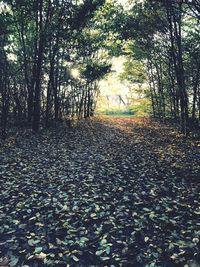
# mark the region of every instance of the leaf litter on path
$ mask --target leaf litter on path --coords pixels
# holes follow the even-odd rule
[[[77,266],[188,266],[199,266],[200,262],[200,162],[200,149],[197,143],[180,135],[171,127],[152,122],[147,119],[99,117],[92,120],[85,120],[70,130],[64,127],[60,127],[51,131],[44,131],[34,136],[28,135],[19,137],[10,145],[1,146],[0,174],[1,178],[0,191],[0,266],[9,261],[9,266]]]

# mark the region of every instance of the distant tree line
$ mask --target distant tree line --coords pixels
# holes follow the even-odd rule
[[[103,44],[105,37],[99,33],[96,28],[96,12],[105,5],[105,0],[91,1],[93,0],[74,0],[70,1],[64,0],[24,0],[18,1],[8,0],[0,1],[0,111],[1,135],[4,139],[8,126],[14,124],[18,126],[23,125],[31,126],[34,132],[38,132],[40,125],[49,127],[52,121],[57,121],[69,117],[85,118],[92,116],[94,111],[98,92],[98,80],[106,74],[110,68]]]
[[[189,131],[191,126],[199,126],[200,120],[200,29],[199,25],[200,13],[200,4],[199,0],[147,0],[145,1],[132,1],[132,6],[126,13],[126,21],[122,30],[122,37],[126,40],[127,44],[125,52],[129,54],[133,59],[143,61],[147,67],[148,78],[150,91],[148,96],[151,98],[153,115],[160,118],[171,118],[180,123],[181,131],[186,135]]]
[[[143,82],[148,79],[149,89],[147,93],[151,100],[153,116],[163,119],[171,118],[180,124],[181,131],[185,134],[189,133],[190,127],[199,127],[200,121],[200,29],[199,25],[200,15],[200,0],[158,0],[130,1],[129,9],[124,9],[113,0],[108,1],[102,0],[23,0],[17,1],[5,0],[0,2],[0,110],[1,136],[5,138],[8,127],[14,124],[18,126],[23,125],[31,126],[34,132],[38,132],[40,125],[49,127],[53,121],[57,121],[67,118],[86,118],[93,115],[99,90],[98,81],[111,70],[110,57],[121,55],[127,56],[125,71],[121,78],[130,81],[137,83],[140,88]],[[143,66],[146,66],[146,71],[142,72]]]

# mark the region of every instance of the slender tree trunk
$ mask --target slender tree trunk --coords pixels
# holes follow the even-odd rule
[[[36,70],[35,89],[34,102],[34,106],[33,119],[32,128],[34,132],[38,132],[39,128],[40,121],[41,105],[41,84],[42,68],[44,49],[46,40],[46,36],[45,35],[47,30],[47,26],[49,21],[49,17],[51,6],[51,0],[48,1],[48,10],[46,16],[46,21],[44,27],[43,24],[43,18],[44,14],[43,5],[43,0],[38,0],[39,14],[40,19],[39,20],[39,41],[38,50],[37,61]]]
[[[172,55],[176,74],[177,84],[179,91],[180,98],[181,118],[181,130],[186,136],[188,132],[188,99],[186,89],[183,61],[182,48],[182,24],[182,1],[178,2],[177,10],[175,11],[171,0],[167,1],[166,0],[167,14],[168,18],[170,35],[171,47]],[[175,14],[175,12],[178,12],[178,13]]]
[[[197,68],[197,72],[194,80],[193,91],[193,96],[192,111],[192,119],[194,120],[196,116],[196,110],[197,94],[199,84],[200,74],[200,63]]]

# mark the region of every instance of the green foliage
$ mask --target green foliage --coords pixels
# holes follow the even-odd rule
[[[146,70],[144,64],[140,61],[132,59],[126,59],[128,60],[124,63],[124,67],[122,72],[119,76],[119,77],[122,81],[126,80],[131,83],[134,84],[134,83],[142,85],[143,84],[147,81],[147,79]]]
[[[110,116],[123,117],[127,117],[135,115],[133,111],[129,110],[128,110],[113,108],[114,109],[110,109],[105,111],[99,114],[102,114]]]
[[[199,57],[199,32],[198,23],[200,10],[198,1],[151,1],[132,1],[132,7],[126,13],[126,25],[121,32],[122,37],[128,41],[124,47],[124,53],[137,60],[143,61],[148,69],[147,74],[150,87],[148,95],[152,102],[154,116],[162,117],[162,118],[170,116],[176,120],[180,121],[181,130],[187,134],[188,130],[187,119],[189,116],[199,118],[200,111],[199,106],[199,93],[198,95],[200,81],[199,76],[200,63],[198,59]],[[120,77],[131,81],[130,76],[135,76],[130,74],[133,69],[130,63],[126,63],[125,71]],[[133,79],[134,82],[140,79]]]
[[[101,79],[107,74],[110,72],[111,64],[104,62],[99,63],[97,62],[89,62],[82,71],[82,73],[83,77],[87,79],[87,80],[91,82],[93,81],[97,81]]]
[[[152,115],[152,108],[151,103],[149,99],[141,99],[135,104],[131,104],[129,108],[131,113],[135,114],[134,115],[134,116],[139,117],[150,117],[148,116]]]
[[[84,27],[88,25],[87,24],[95,15],[96,10],[105,4],[105,0],[98,0],[100,1],[94,0],[86,0],[79,5],[75,6],[75,8],[76,12],[75,12],[73,20],[74,26],[75,29],[79,29]]]
[[[112,0],[110,1],[106,1],[105,5],[98,9],[94,18],[94,23],[96,28],[97,27],[101,32],[101,36],[105,37],[104,38],[104,48],[109,52],[107,53],[111,56],[120,56],[123,52],[124,40],[122,37],[121,32],[124,26],[125,26],[126,16],[122,6],[117,4],[113,1]]]

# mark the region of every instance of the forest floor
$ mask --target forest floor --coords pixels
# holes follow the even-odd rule
[[[146,119],[100,117],[93,120],[83,121],[73,128],[62,127],[52,130],[45,130],[36,136],[26,132],[15,139],[10,137],[0,149],[0,259],[0,266],[104,266],[200,266],[200,142],[185,138],[172,127],[153,122]]]

